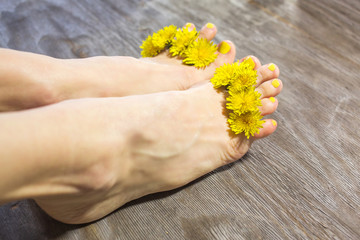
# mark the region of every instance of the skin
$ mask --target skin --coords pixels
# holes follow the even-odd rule
[[[8,49],[0,49],[0,59],[2,63],[8,63],[0,66],[0,107],[0,111],[10,111],[26,109],[47,105],[70,99],[75,99],[89,97],[119,97],[175,90],[185,90],[197,83],[211,78],[216,68],[225,63],[232,63],[235,58],[235,48],[231,42],[227,41],[233,48],[226,54],[219,54],[215,62],[204,69],[197,69],[193,67],[183,65],[178,58],[169,58],[166,52],[152,58],[137,58],[120,56],[112,57],[94,57],[82,59],[57,59],[42,55],[17,51]],[[200,31],[200,37],[211,40],[215,37],[217,30],[216,26],[208,29],[205,25]],[[192,29],[194,25],[190,24]]]
[[[276,128],[271,119],[267,119],[259,133],[249,139],[242,135],[233,135],[229,131],[223,93],[214,89],[209,81],[217,65],[234,62],[235,48],[230,41],[231,50],[227,53],[221,54],[213,64],[204,70],[200,70],[182,65],[180,61],[164,54],[152,59],[138,59],[117,57],[113,58],[98,57],[84,60],[58,60],[31,54],[27,55],[32,61],[24,61],[25,66],[21,77],[17,79],[23,87],[19,87],[10,81],[6,83],[15,94],[2,98],[1,107],[14,112],[0,114],[0,146],[6,146],[0,149],[0,174],[4,180],[0,182],[1,203],[27,198],[34,198],[39,206],[55,219],[67,223],[84,223],[96,220],[108,214],[129,201],[156,192],[165,191],[179,187],[221,166],[237,160],[247,152],[253,141],[267,136],[274,132]],[[269,98],[278,95],[282,88],[282,81],[276,89],[271,83],[279,74],[279,69],[269,70],[268,65],[261,65],[258,59],[251,56],[258,71],[257,90],[262,94],[260,111],[264,115],[270,114],[276,110],[278,103],[276,99],[273,103]],[[209,29],[205,27],[200,31],[202,36],[212,39],[216,32],[216,27]],[[24,100],[32,97],[32,85],[39,96],[30,104]],[[121,96],[123,97],[89,98],[100,96]],[[13,56],[13,61],[22,61],[19,57]],[[34,108],[29,110],[12,111],[25,108]],[[16,88],[22,93],[15,97],[16,93]],[[53,65],[46,68],[42,64]],[[3,84],[1,91],[6,92]],[[35,78],[39,84],[33,84]],[[22,90],[24,86],[28,86],[27,90]],[[7,78],[14,77],[8,73]],[[114,71],[119,68],[124,71]],[[51,71],[49,76],[44,74]],[[73,98],[77,100],[65,100]]]

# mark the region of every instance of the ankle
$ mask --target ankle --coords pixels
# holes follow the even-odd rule
[[[57,68],[56,59],[41,55],[6,49],[1,49],[1,59],[4,64],[0,69],[2,73],[0,77],[1,82],[0,95],[0,111],[9,111],[32,108],[51,104],[59,101],[57,91],[53,79],[57,74]]]

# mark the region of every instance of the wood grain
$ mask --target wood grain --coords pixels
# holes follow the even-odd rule
[[[278,121],[279,127],[275,134],[254,144],[250,152],[237,162],[219,169],[178,190],[151,195],[130,203],[95,223],[84,225],[66,225],[53,220],[40,210],[32,200],[26,200],[10,203],[0,207],[0,239],[360,239],[360,96],[360,34],[360,2],[356,0],[335,1],[279,0],[222,1],[208,0],[187,1],[145,0],[85,0],[81,1],[61,0],[2,0],[0,4],[0,47],[40,53],[60,58],[79,58],[98,55],[123,55],[140,56],[139,44],[148,34],[166,25],[174,24],[179,26],[191,21],[199,27],[208,22],[214,22],[219,29],[215,42],[230,38],[235,43],[238,58],[250,54],[256,55],[264,62],[275,62],[280,68],[285,88],[278,98],[280,103],[278,110],[272,117]]]

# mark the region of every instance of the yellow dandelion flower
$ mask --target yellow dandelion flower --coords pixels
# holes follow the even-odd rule
[[[244,133],[245,135],[248,139],[256,133],[259,133],[261,127],[262,129],[262,125],[265,121],[260,119],[263,117],[261,116],[260,111],[254,111],[250,112],[246,112],[246,113],[240,115],[240,116],[234,113],[229,113],[229,115],[228,122],[232,131],[236,134]]]
[[[152,40],[153,40],[152,36],[148,36],[146,40],[145,39],[140,47],[142,49],[144,49],[141,52],[142,57],[153,57],[159,54],[159,53],[162,49],[154,45]]]
[[[232,83],[231,89],[232,87],[234,90],[241,91],[245,88],[247,88],[255,85],[256,84],[257,76],[257,71],[253,69],[253,66],[251,65],[246,61],[240,63],[236,69],[236,74],[235,79]]]
[[[207,67],[210,63],[214,62],[217,56],[216,51],[217,51],[217,47],[212,41],[211,43],[208,39],[202,38],[197,39],[199,40],[193,41],[193,43],[184,51],[185,58],[183,61],[184,63],[189,65],[193,65],[198,68]]]
[[[162,29],[161,29],[156,33],[154,33],[152,39],[153,45],[162,49],[163,49],[169,45],[170,45],[172,41],[175,36],[177,29],[178,28],[174,25],[170,25],[170,26],[165,27]]]
[[[141,55],[144,57],[153,57],[157,55],[169,45],[170,45],[176,33],[177,29],[177,27],[173,25],[169,25],[171,26],[165,27],[152,35],[153,36],[148,36],[146,40],[144,41],[140,47],[142,49]]]
[[[198,32],[194,29],[190,31],[186,26],[185,28],[177,30],[175,37],[172,42],[172,46],[170,47],[169,52],[174,56],[178,55],[183,56],[184,53],[188,46],[192,44],[192,43],[198,36]]]
[[[241,92],[229,90],[229,96],[225,99],[229,102],[226,103],[226,108],[233,111],[234,113],[239,115],[245,113],[245,112],[254,111],[258,110],[258,106],[261,106],[261,103],[260,98],[261,94],[256,91],[254,87],[250,87],[252,88],[248,88]]]
[[[217,68],[216,69],[214,75],[210,80],[213,84],[215,88],[218,88],[222,86],[226,86],[233,82],[237,77],[237,73],[238,63],[234,63],[232,64],[225,64]]]

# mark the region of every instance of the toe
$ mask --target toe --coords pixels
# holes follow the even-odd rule
[[[259,133],[255,134],[253,138],[253,140],[254,140],[266,137],[270,135],[276,130],[277,126],[277,122],[275,120],[271,119],[265,119],[265,123],[263,123],[263,128],[260,129]]]
[[[265,98],[273,97],[277,95],[281,92],[283,85],[281,80],[277,79],[271,79],[273,80],[266,81],[256,87],[256,91],[258,91],[261,95],[260,99]]]
[[[261,101],[261,106],[259,108],[260,111],[263,116],[271,114],[276,110],[278,106],[278,102],[276,98],[272,97],[268,98],[263,98]]]
[[[235,49],[233,44],[229,41],[222,41],[218,46],[218,53],[224,55],[228,54],[229,53],[233,50]]]
[[[192,23],[189,22],[187,23],[183,26],[183,28],[187,28],[191,31],[194,29],[196,29],[195,25]]]
[[[257,83],[258,85],[268,80],[279,77],[280,72],[278,67],[274,64],[272,63],[261,66],[257,70],[258,76]]]
[[[214,38],[217,32],[217,29],[215,25],[211,23],[206,23],[202,28],[199,33],[199,38],[205,38],[209,40],[210,41]]]
[[[218,56],[216,60],[214,65],[217,67],[218,67],[226,63],[230,63],[234,62],[235,57],[236,53],[236,49],[234,45],[231,41],[222,41],[218,46]]]
[[[257,70],[261,67],[261,63],[260,61],[257,57],[250,55],[248,56],[243,58],[239,60],[240,63],[244,61],[245,60],[251,59],[253,62],[255,66],[254,69]]]

